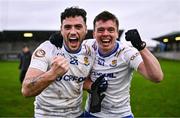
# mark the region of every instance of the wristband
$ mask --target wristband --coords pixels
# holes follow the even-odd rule
[[[146,46],[146,42],[142,41],[142,42],[139,47],[138,49],[139,51],[143,50]]]

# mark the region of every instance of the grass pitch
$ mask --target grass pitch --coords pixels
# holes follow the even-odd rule
[[[164,79],[161,83],[157,84],[156,84],[144,79],[143,77],[136,73],[134,73],[134,77],[132,81],[131,88],[131,102],[132,110],[133,112],[135,117],[180,117],[180,86],[179,88],[180,82],[180,75],[179,73],[180,61],[160,60],[161,65],[164,73]],[[1,61],[0,64],[0,117],[33,117],[34,112],[33,108],[33,104],[34,98],[32,97],[30,98],[26,98],[22,96],[21,91],[21,83],[20,85],[19,77],[18,62],[9,62]],[[86,97],[86,95],[84,95],[84,100]]]
[[[21,93],[21,86],[19,78],[18,62],[0,62],[0,117],[17,117],[24,116],[28,117],[29,116],[33,116],[33,104],[34,98],[24,98]]]

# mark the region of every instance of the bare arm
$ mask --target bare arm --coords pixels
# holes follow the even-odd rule
[[[83,85],[83,89],[89,91],[87,90],[91,90],[91,86],[93,82],[90,78],[89,75],[85,80]]]
[[[145,77],[149,79],[154,82],[161,82],[159,81],[163,80],[163,73],[160,65],[158,61],[154,55],[146,48],[144,48],[144,49],[140,51],[140,53],[143,59],[143,62],[139,65],[138,69],[138,73],[139,72]]]
[[[138,29],[130,29],[132,30],[128,30],[125,34],[126,35],[125,37],[127,41],[131,41],[131,43],[133,46],[134,47],[138,50],[139,50],[140,53],[142,57],[143,61],[142,64],[141,62],[138,68],[138,72],[139,72],[145,77],[149,79],[154,82],[160,82],[163,78],[163,73],[161,69],[160,65],[158,61],[153,55],[146,47],[145,49],[146,43],[143,41],[142,41],[140,36],[137,30]]]
[[[30,96],[35,96],[39,94],[47,87],[53,82],[55,81],[58,76],[61,76],[65,74],[68,70],[69,66],[68,62],[64,57],[60,56],[56,57],[55,57],[52,62],[52,65],[49,71],[45,72],[43,72],[37,69],[33,68],[29,68],[27,72],[24,80],[22,86],[22,94],[27,97]]]

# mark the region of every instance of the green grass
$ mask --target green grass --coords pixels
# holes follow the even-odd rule
[[[137,117],[172,117],[176,117],[180,116],[180,76],[178,68],[180,67],[180,61],[160,60],[161,65],[164,73],[164,79],[161,83],[157,84],[156,84],[144,79],[143,77],[136,73],[134,75],[131,86],[131,102],[132,110],[136,118]],[[33,104],[34,98],[26,98],[22,96],[21,91],[21,85],[19,79],[19,77],[18,62],[2,62],[1,60],[0,65],[0,117],[28,117],[28,116],[32,117],[34,113],[33,108]],[[84,94],[84,99],[85,101],[86,97]]]
[[[175,117],[180,116],[180,86],[179,88],[180,82],[180,75],[179,73],[180,61],[160,60],[160,62],[164,75],[164,80],[160,83],[156,84],[144,79],[143,77],[136,73],[135,72],[135,77],[132,82],[131,91],[131,100],[132,110],[135,116],[146,117],[144,116],[159,117]]]
[[[21,117],[19,116],[24,116],[28,117],[29,116],[33,116],[33,104],[34,98],[26,98],[22,96],[21,91],[21,86],[20,82],[19,77],[18,63],[16,62],[0,62],[0,118],[1,116],[6,117],[11,117],[16,116]]]

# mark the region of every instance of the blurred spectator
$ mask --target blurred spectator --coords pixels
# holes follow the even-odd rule
[[[28,46],[26,45],[24,45],[22,49],[22,51],[19,55],[20,65],[19,63],[20,75],[20,79],[21,85],[23,81],[28,68],[31,60],[31,55],[32,55]]]

